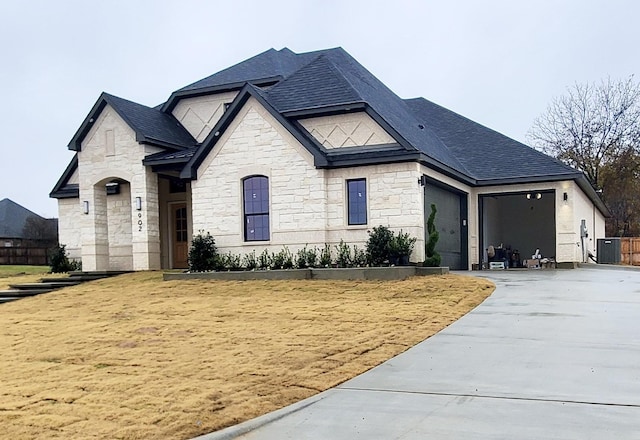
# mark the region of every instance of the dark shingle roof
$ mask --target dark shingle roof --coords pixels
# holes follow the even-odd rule
[[[312,52],[301,54],[297,54],[286,48],[279,50],[271,49],[198,81],[179,89],[177,92],[187,92],[233,84],[243,83],[265,79],[270,80],[285,78],[316,56],[318,52]]]
[[[156,141],[178,147],[183,148],[189,148],[197,143],[185,128],[170,114],[164,113],[156,108],[152,108],[105,93],[108,103],[130,124],[133,129],[148,141]]]
[[[345,51],[341,48],[325,50],[314,60],[271,89],[267,91],[268,98],[278,110],[285,113],[293,111],[320,109],[324,107],[358,103],[365,103],[394,131],[402,138],[409,149],[420,151],[441,164],[464,174],[466,171],[464,166],[428,128],[420,125],[408,105]]]
[[[111,105],[120,116],[136,132],[136,142],[147,143],[162,147],[178,150],[189,148],[197,143],[185,128],[169,113],[165,113],[157,108],[152,108],[121,98],[103,92],[77,132],[72,139],[69,145],[70,149],[80,151],[82,141],[89,131],[97,118],[107,104]]]
[[[578,171],[526,145],[512,139],[460,115],[423,98],[416,98],[405,101],[415,114],[417,119],[427,126],[436,134],[465,167],[471,177],[480,181],[485,180],[495,180],[524,179],[536,177],[546,177],[574,175],[581,175]]]
[[[41,218],[41,217],[29,210],[7,198],[0,201],[0,237],[7,238],[23,238],[23,229],[28,218],[32,217]]]

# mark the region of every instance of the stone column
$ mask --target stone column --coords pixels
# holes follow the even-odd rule
[[[161,270],[160,245],[159,199],[158,176],[148,168],[143,168],[139,174],[135,176],[131,183],[132,231],[133,270]],[[137,198],[140,197],[140,210],[138,210]]]
[[[93,185],[86,188],[81,188],[80,195],[80,208],[82,212],[81,229],[82,257],[82,267],[83,271],[102,271],[109,270],[109,255],[108,222],[106,192],[104,185]],[[85,208],[85,203],[88,203],[88,213],[84,214]]]

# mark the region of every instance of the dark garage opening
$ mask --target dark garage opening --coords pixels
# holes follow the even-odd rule
[[[503,254],[508,255],[509,267],[521,267],[523,261],[529,258],[539,249],[541,256],[548,258],[555,258],[556,248],[555,190],[502,194],[491,194],[479,196],[480,233],[480,261],[484,264],[488,262],[487,250],[489,246],[503,250]]]

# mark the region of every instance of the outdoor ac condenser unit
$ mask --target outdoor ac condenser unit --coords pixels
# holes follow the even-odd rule
[[[621,242],[619,238],[606,238],[602,239],[597,239],[597,262],[600,264],[620,264],[621,260]]]

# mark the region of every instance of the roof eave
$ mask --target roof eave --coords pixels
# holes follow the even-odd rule
[[[73,174],[76,170],[78,166],[78,158],[76,153],[73,157],[60,178],[59,179],[52,190],[49,195],[50,198],[60,198],[54,195],[57,194],[66,186],[68,181]]]
[[[172,111],[181,99],[198,97],[218,93],[242,89],[247,84],[251,84],[262,87],[276,83],[282,79],[281,75],[276,76],[231,83],[208,87],[188,90],[180,90],[173,92],[167,101],[161,106],[161,111],[167,113]]]

